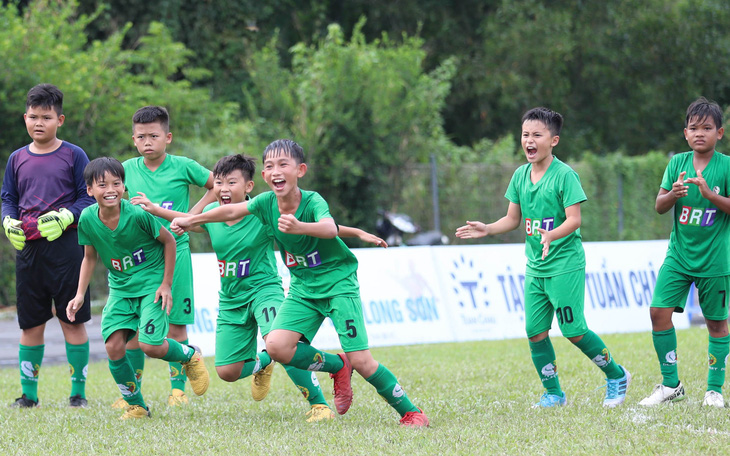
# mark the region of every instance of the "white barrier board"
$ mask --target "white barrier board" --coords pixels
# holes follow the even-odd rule
[[[490,245],[354,249],[359,262],[358,274],[363,310],[370,346],[381,346],[524,337],[524,282],[525,260],[523,243],[502,245]],[[663,262],[667,246],[667,240],[599,243],[584,243],[587,261],[586,274],[585,314],[589,327],[597,333],[651,331],[649,308],[659,268]],[[214,254],[193,254],[196,323],[188,328],[190,340],[201,347],[206,355],[214,353],[219,281],[217,261]],[[323,349],[339,349],[337,334],[327,318],[312,344]],[[674,314],[674,324],[679,329],[689,327],[687,314]],[[279,271],[283,278],[284,288],[288,291],[289,276],[287,268],[279,260]],[[556,321],[550,334],[560,335]]]

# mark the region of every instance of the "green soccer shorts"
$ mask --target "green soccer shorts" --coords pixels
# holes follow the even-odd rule
[[[168,317],[160,302],[155,303],[155,292],[139,297],[122,297],[110,295],[102,313],[101,331],[105,343],[113,332],[126,329],[130,331],[127,340],[132,339],[137,331],[139,335],[139,342],[156,346],[162,345],[167,335],[169,328]]]
[[[659,271],[652,301],[651,307],[664,308],[674,308],[675,312],[682,313],[686,305],[690,286],[694,282],[698,291],[699,303],[704,317],[709,320],[724,320],[728,318],[728,298],[727,294],[730,289],[730,276],[708,277],[696,277],[674,270],[663,265]]]
[[[233,309],[220,309],[217,319],[216,337],[215,366],[222,366],[255,359],[257,351],[257,338],[260,327],[262,336],[266,336],[269,332],[279,307],[285,298],[281,287],[277,286],[267,290],[261,290],[253,301]]]
[[[525,312],[527,337],[529,338],[550,330],[554,315],[557,314],[558,324],[564,337],[575,337],[584,335],[588,330],[584,315],[585,277],[585,268],[551,277],[525,277]]]
[[[351,352],[369,349],[368,339],[363,316],[361,301],[359,296],[341,296],[325,299],[310,299],[294,296],[290,293],[283,302],[272,325],[272,330],[281,329],[292,331],[302,334],[306,340],[311,343],[325,317],[330,318],[338,335],[343,352]]]
[[[193,281],[192,264],[189,246],[178,247],[172,285],[173,306],[169,316],[169,323],[182,326],[185,325],[194,324],[194,304]]]

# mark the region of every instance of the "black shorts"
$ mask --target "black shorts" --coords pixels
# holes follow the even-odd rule
[[[79,278],[80,266],[84,256],[84,248],[78,244],[77,229],[68,229],[60,238],[50,242],[45,239],[27,241],[24,249],[16,255],[16,288],[18,321],[21,329],[29,329],[42,325],[53,317],[52,302],[55,307],[57,317],[64,322],[72,324],[81,324],[90,320],[90,294],[87,288],[84,304],[77,313],[75,322],[69,322],[66,315],[67,304],[76,294]]]

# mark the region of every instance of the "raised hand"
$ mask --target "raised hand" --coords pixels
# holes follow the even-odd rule
[[[672,188],[672,192],[677,199],[687,196],[688,192],[688,187],[685,183],[684,177],[686,176],[686,171],[682,171],[679,176],[678,180],[673,183]]]
[[[478,221],[466,221],[467,224],[458,228],[455,233],[456,236],[461,239],[469,239],[480,238],[488,235],[487,225]]]

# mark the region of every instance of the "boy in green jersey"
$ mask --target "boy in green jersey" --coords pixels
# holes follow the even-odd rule
[[[87,192],[98,202],[84,209],[79,219],[78,230],[79,245],[85,245],[85,254],[81,266],[76,296],[67,304],[66,315],[72,322],[81,306],[98,256],[108,269],[109,297],[103,311],[101,327],[112,375],[125,401],[129,404],[121,419],[150,417],[149,409],[144,402],[134,370],[126,355],[125,345],[139,330],[139,343],[143,352],[150,357],[181,363],[189,378],[194,392],[200,396],[207,390],[209,379],[200,350],[165,337],[168,332],[168,315],[173,304],[171,290],[175,260],[175,240],[156,218],[122,198],[125,190],[124,181],[125,174],[123,166],[115,159],[104,157],[91,161],[84,170]]]
[[[140,156],[125,161],[126,187],[132,199],[142,191],[150,201],[164,208],[180,212],[189,212],[190,184],[209,189],[202,199],[191,209],[191,213],[200,213],[205,205],[214,201],[212,173],[192,159],[167,153],[166,149],[172,140],[169,124],[169,114],[163,106],[146,106],[137,110],[133,117],[133,140]],[[177,246],[177,255],[172,287],[174,304],[170,313],[168,337],[184,344],[188,343],[187,324],[194,324],[194,305],[192,267],[188,234],[180,236],[175,235]],[[169,362],[171,389],[167,405],[176,406],[187,404],[189,400],[184,393],[186,377],[179,363]],[[141,383],[144,367],[144,355],[134,339],[127,344],[127,353]],[[125,406],[123,398],[114,403],[118,407]],[[164,227],[169,227],[168,220],[161,220]]]
[[[699,296],[699,301],[709,334],[708,356],[709,360],[708,383],[702,406],[724,407],[722,391],[728,354],[730,350],[730,337],[728,333],[728,292],[730,288],[730,243],[728,239],[730,228],[730,158],[714,150],[724,133],[721,107],[714,103],[700,97],[687,108],[684,135],[692,151],[674,155],[665,170],[655,205],[656,212],[663,214],[673,208],[673,227],[665,260],[659,272],[650,310],[653,342],[659,361],[663,381],[639,404],[647,406],[682,400],[686,394],[678,376],[677,357],[677,340],[672,320],[673,312],[683,312],[691,284],[695,283]]]
[[[545,108],[534,108],[525,113],[522,119],[521,144],[528,162],[515,171],[505,195],[510,202],[506,216],[491,224],[471,221],[456,230],[456,237],[468,239],[504,233],[518,228],[524,217],[526,230],[525,319],[532,361],[546,391],[534,407],[553,407],[567,404],[567,399],[559,384],[555,353],[548,334],[556,313],[561,332],[606,374],[606,391],[603,406],[614,407],[624,402],[631,375],[626,369],[616,363],[601,338],[589,329],[584,318],[585,257],[580,234],[581,216],[580,205],[586,198],[577,173],[551,153],[558,143],[563,121],[561,114]]]
[[[254,400],[263,400],[268,393],[274,364],[266,350],[256,354],[258,329],[265,340],[284,296],[282,285],[277,269],[273,246],[273,235],[256,217],[245,217],[227,222],[204,224],[191,230],[198,232],[208,232],[213,248],[217,255],[221,284],[216,334],[216,370],[220,378],[228,382],[234,382],[252,375],[251,389]],[[207,206],[204,212],[220,206],[245,201],[254,186],[255,161],[251,158],[240,155],[222,157],[214,167],[214,193],[218,201]],[[285,366],[288,375],[310,404],[311,408],[307,413],[307,421],[312,422],[334,418],[334,414],[327,404],[318,381],[314,373],[289,366]],[[131,203],[138,204],[152,214],[170,221],[187,214],[163,208],[153,204],[142,194],[131,199]]]
[[[400,415],[402,425],[416,427],[428,426],[428,417],[411,402],[393,374],[373,358],[369,350],[356,273],[358,260],[338,236],[338,228],[329,212],[328,205],[318,193],[301,190],[298,186],[298,179],[304,176],[307,169],[302,148],[292,140],[278,140],[268,145],[263,154],[264,169],[261,174],[272,191],[261,194],[249,201],[215,208],[198,215],[172,220],[171,229],[181,232],[192,227],[207,223],[231,221],[252,214],[271,230],[285,264],[290,270],[292,278],[289,293],[281,305],[266,340],[267,353],[276,361],[302,369],[329,372],[334,381],[334,401],[338,414],[346,413],[352,402],[351,375],[354,367]],[[344,354],[335,355],[318,350],[310,345],[325,317],[330,317],[338,334]]]

